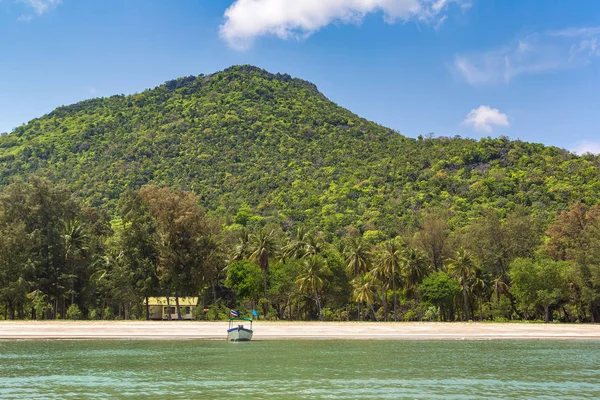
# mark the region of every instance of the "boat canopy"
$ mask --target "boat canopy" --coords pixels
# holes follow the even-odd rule
[[[251,318],[233,317],[230,317],[229,320],[230,321],[247,321],[251,322],[254,320]]]

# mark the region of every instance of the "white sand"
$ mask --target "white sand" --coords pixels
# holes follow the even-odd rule
[[[254,325],[254,340],[314,339],[440,340],[545,339],[577,339],[600,340],[600,325],[587,324],[469,323],[424,323],[308,322],[268,322],[256,321]],[[82,322],[60,321],[42,321],[38,322],[2,321],[0,325],[0,340],[19,339],[208,339],[222,339],[226,338],[227,322],[158,321],[154,322],[96,321]]]

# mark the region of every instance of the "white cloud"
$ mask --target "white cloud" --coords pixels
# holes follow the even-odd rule
[[[20,21],[28,22],[32,20],[35,15],[40,16],[61,4],[63,0],[16,0],[17,3],[23,4],[29,8],[33,14],[29,13],[21,15],[18,19]]]
[[[226,10],[224,16],[225,20],[220,29],[221,36],[230,46],[240,49],[248,48],[256,37],[269,35],[278,37],[282,39],[297,38],[305,38],[324,27],[334,22],[359,24],[367,14],[381,12],[386,22],[391,24],[399,20],[407,21],[412,19],[429,23],[439,23],[445,19],[443,13],[451,3],[463,4],[465,0],[235,0],[233,4]]]
[[[587,28],[570,28],[562,30],[536,33],[519,38],[511,43],[497,48],[482,52],[456,56],[453,67],[469,84],[474,85],[504,83],[508,83],[517,76],[534,74],[581,67],[586,65],[596,58],[600,56],[600,27],[589,27]]]
[[[472,126],[477,130],[491,133],[494,126],[508,127],[509,125],[508,116],[498,110],[484,105],[482,105],[471,111],[463,122],[463,124]]]
[[[434,26],[434,28],[436,31],[440,29],[443,24],[446,20],[447,19],[447,15],[443,15]]]
[[[581,27],[579,28],[573,27],[564,29],[549,31],[546,33],[550,36],[567,37],[577,37],[596,36],[600,34],[600,27]]]
[[[584,140],[578,143],[576,147],[572,150],[575,154],[582,155],[588,153],[596,154],[596,155],[600,154],[600,142],[595,142]]]

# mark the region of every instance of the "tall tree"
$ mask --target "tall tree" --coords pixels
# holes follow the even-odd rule
[[[547,250],[554,260],[567,260],[574,266],[574,280],[579,289],[578,293],[581,301],[588,306],[592,322],[600,321],[600,206],[589,207],[581,203],[576,203],[571,205],[569,210],[563,211],[549,226],[547,232],[550,240],[546,244]]]
[[[344,253],[348,270],[356,277],[369,271],[371,267],[372,263],[370,247],[362,238],[356,237],[351,237],[347,242],[344,248]]]
[[[457,281],[462,292],[463,300],[463,308],[465,319],[467,321],[471,319],[469,312],[469,298],[468,294],[471,289],[479,269],[472,256],[464,247],[460,247],[452,259],[448,267],[450,273]]]
[[[244,228],[239,231],[238,236],[233,248],[229,257],[229,261],[232,262],[241,261],[246,259],[251,255],[250,248],[250,238],[251,240],[250,234],[246,228]]]
[[[31,265],[35,266],[31,277],[32,289],[47,295],[53,304],[53,317],[57,318],[60,313],[63,317],[66,312],[63,301],[68,283],[64,281],[67,274],[67,267],[65,245],[62,235],[65,221],[76,220],[80,213],[81,209],[78,203],[64,185],[55,185],[42,178],[31,176],[27,181],[17,180],[5,188],[0,197],[0,209],[2,209],[2,225],[22,224],[25,234],[28,235],[30,245],[28,255]]]
[[[149,297],[160,294],[160,289],[158,276],[159,248],[159,239],[155,220],[150,214],[147,206],[144,202],[138,191],[129,190],[122,195],[118,209],[123,223],[121,233],[117,235],[118,247],[132,277],[122,284],[130,283],[130,290],[134,291],[140,297],[145,299],[145,309],[146,319],[149,319]]]
[[[181,319],[179,300],[181,294],[196,294],[204,282],[210,282],[214,269],[207,263],[215,249],[213,241],[207,240],[207,236],[212,235],[212,227],[198,204],[196,196],[188,192],[161,189],[152,185],[140,189],[140,195],[156,223],[159,253],[158,276],[164,287],[175,295],[177,318]]]
[[[396,286],[400,277],[402,258],[402,248],[397,240],[391,240],[385,241],[381,246],[378,261],[383,268],[389,286],[391,287],[393,296],[393,305],[394,321],[398,321],[397,304],[397,293]]]
[[[75,304],[76,287],[75,284],[77,279],[80,274],[77,268],[77,263],[82,256],[84,256],[88,249],[88,243],[89,238],[84,226],[78,221],[75,220],[65,221],[62,237],[64,242],[64,255],[67,266],[65,278],[70,281],[70,288],[69,292],[71,305]]]
[[[401,264],[402,262],[402,272],[405,284],[405,288],[408,294],[416,297],[418,294],[418,287],[429,272],[427,261],[420,251],[410,247],[405,249],[402,253]]]
[[[527,312],[533,306],[541,306],[544,311],[544,319],[547,324],[550,320],[550,315],[551,307],[559,304],[567,299],[568,295],[568,281],[569,265],[565,262],[543,259],[539,260],[518,258],[511,264],[510,271],[510,275],[512,283],[512,290],[527,316]]]
[[[270,229],[264,228],[251,236],[250,243],[250,259],[260,267],[263,273],[263,292],[265,300],[267,299],[267,287],[269,268],[269,259],[274,257],[278,250],[278,241],[274,231]],[[268,311],[268,303],[265,303],[263,311],[266,318]]]
[[[467,235],[464,241],[467,243],[470,250],[481,262],[485,272],[492,276],[498,276],[507,277],[508,267],[511,261],[508,257],[508,253],[507,236],[504,231],[498,210],[494,209],[488,209],[467,228]]]
[[[236,297],[239,301],[251,300],[254,302],[258,301],[262,287],[262,272],[258,266],[254,263],[246,260],[244,261],[237,261],[230,264],[226,267],[227,274],[225,282],[225,285],[235,291]]]
[[[343,249],[346,265],[348,270],[355,279],[362,274],[366,274],[371,268],[372,263],[370,249],[366,242],[360,237],[353,236],[349,238]],[[361,313],[361,306],[362,301],[357,301],[357,309],[358,319],[360,319]]]
[[[483,215],[468,227],[465,240],[471,253],[479,260],[485,273],[492,276],[501,276],[504,280],[508,280],[508,267],[515,258],[522,257],[532,257],[539,245],[541,236],[540,223],[529,214],[524,208],[519,206],[509,213],[503,221],[498,209],[488,209],[484,211]]]
[[[309,293],[312,295],[316,303],[319,319],[322,319],[322,308],[320,296],[320,292],[324,285],[324,279],[326,264],[324,259],[316,255],[312,255],[304,258],[302,272],[296,281],[299,286],[300,292]]]
[[[428,257],[434,270],[441,270],[444,265],[444,261],[447,257],[449,250],[449,234],[450,230],[448,224],[448,216],[443,212],[428,212],[424,214],[421,229],[415,235],[414,242]]]
[[[426,302],[438,307],[439,307],[441,316],[443,321],[453,320],[454,311],[453,308],[453,303],[456,296],[460,291],[459,284],[443,271],[439,271],[433,273],[425,278],[421,284],[419,289],[423,298]]]
[[[372,310],[373,319],[377,321],[377,317],[373,306],[376,290],[376,286],[373,278],[370,273],[366,273],[357,277],[353,281],[353,285],[354,289],[353,294],[354,300],[359,304],[364,303]],[[360,319],[360,312],[359,314],[359,321]]]
[[[22,309],[31,284],[25,277],[31,279],[34,266],[28,260],[31,251],[29,237],[25,230],[24,224],[19,223],[14,223],[10,224],[0,224],[0,300],[4,304],[4,308],[8,314],[8,318],[15,319],[16,315]],[[0,210],[0,220],[3,219]]]

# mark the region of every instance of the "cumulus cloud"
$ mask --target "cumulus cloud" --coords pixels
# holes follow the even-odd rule
[[[29,13],[22,14],[18,19],[19,21],[28,22],[32,20],[36,16],[41,16],[62,3],[62,0],[14,0],[18,3],[22,4],[26,6],[30,9]]]
[[[579,155],[588,154],[586,153],[596,154],[596,155],[600,154],[600,142],[595,142],[584,140],[580,141],[572,151],[577,154]]]
[[[282,39],[297,38],[305,38],[324,27],[334,22],[359,24],[367,14],[379,12],[383,13],[384,20],[388,23],[393,23],[399,20],[406,21],[413,19],[436,25],[442,23],[445,18],[444,12],[451,3],[468,4],[463,0],[281,0],[235,0],[233,4],[226,10],[224,16],[225,20],[220,29],[221,36],[230,46],[240,49],[247,48],[256,37],[263,36],[275,36]]]
[[[491,133],[494,127],[508,127],[509,125],[508,116],[504,113],[502,113],[498,110],[484,105],[482,105],[471,111],[463,122],[463,124],[471,126],[477,130]]]
[[[534,74],[566,69],[583,67],[600,56],[600,27],[585,27],[535,33],[519,38],[510,43],[491,50],[462,55],[457,55],[454,61],[454,68],[469,84],[474,85],[508,83],[517,76]]]

